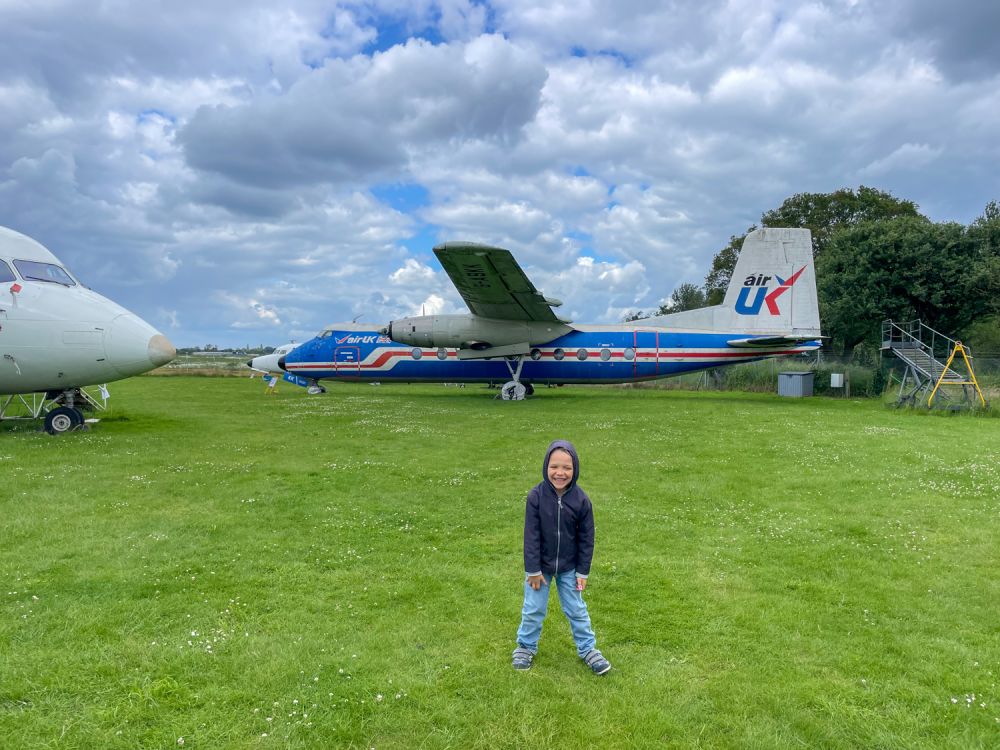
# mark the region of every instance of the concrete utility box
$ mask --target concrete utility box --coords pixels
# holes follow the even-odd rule
[[[805,397],[813,395],[813,388],[814,372],[810,371],[805,371],[801,372],[779,372],[778,391],[779,396],[796,397]]]

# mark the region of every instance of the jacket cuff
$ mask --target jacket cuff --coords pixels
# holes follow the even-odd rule
[[[543,572],[540,570],[536,572],[526,572],[526,576],[536,576],[543,575]]]

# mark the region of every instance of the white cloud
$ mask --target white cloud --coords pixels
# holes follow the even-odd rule
[[[425,284],[434,280],[434,271],[414,258],[407,258],[402,266],[391,273],[389,277],[390,282],[395,285],[408,286],[416,284]]]
[[[793,193],[869,185],[917,202],[934,220],[972,221],[997,194],[990,165],[1000,160],[1000,48],[993,42],[998,10],[986,2],[957,14],[932,1],[878,3],[709,2],[456,0],[294,0],[279,6],[259,0],[173,3],[168,7],[64,1],[4,4],[0,51],[0,221],[43,240],[87,283],[170,331],[178,344],[243,343],[251,331],[274,343],[358,316],[374,325],[421,309],[458,313],[465,307],[429,249],[442,240],[467,239],[508,247],[539,289],[563,299],[579,321],[614,321],[626,309],[650,308],[682,282],[702,282],[713,253]]]
[[[559,315],[568,316],[576,323],[613,323],[621,320],[620,310],[635,309],[650,291],[645,267],[639,261],[631,261],[625,264],[600,261],[583,255],[572,267],[552,274],[540,273],[535,281],[547,296],[554,296],[563,302],[563,307],[559,308]]]
[[[156,324],[164,326],[169,329],[175,331],[181,328],[181,321],[180,316],[177,310],[162,308],[157,309],[155,316]]]
[[[875,160],[860,170],[859,174],[864,178],[876,177],[892,172],[902,170],[919,170],[924,168],[941,156],[942,149],[932,147],[927,144],[918,144],[906,143],[896,149],[890,154],[880,159]]]
[[[345,60],[330,60],[321,68],[304,75],[283,95],[258,98],[246,105],[201,107],[179,134],[189,162],[198,169],[219,174],[237,182],[279,187],[335,181],[348,182],[371,176],[385,176],[407,168],[409,151],[442,142],[483,139],[514,143],[537,109],[546,71],[535,57],[498,36],[482,36],[465,43],[432,45],[417,39],[369,57],[358,56]]]
[[[448,308],[448,304],[444,298],[436,294],[430,294],[421,304],[419,310],[415,309],[412,312],[413,315],[439,315],[444,313]]]
[[[554,229],[553,220],[546,212],[524,201],[513,202],[472,196],[469,200],[440,205],[423,213],[425,218],[433,223],[447,226],[466,238],[481,235],[484,229],[492,228],[494,234],[500,234],[509,240],[525,243],[538,236]]]
[[[159,281],[165,281],[174,277],[183,263],[172,256],[170,250],[158,249],[152,253],[151,262],[153,269],[153,273]]]
[[[221,292],[216,297],[228,308],[230,316],[236,316],[229,322],[229,327],[235,329],[256,329],[260,327],[276,327],[281,325],[281,319],[278,308],[271,304],[266,304],[258,300],[226,292]]]

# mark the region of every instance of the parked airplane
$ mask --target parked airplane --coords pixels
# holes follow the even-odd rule
[[[308,380],[284,371],[279,365],[279,360],[300,345],[293,342],[278,347],[270,354],[257,356],[245,363],[250,369],[263,374],[265,378],[270,375],[280,376],[285,380],[306,388],[311,395],[325,393],[326,389],[314,381]]]
[[[256,356],[245,364],[252,370],[263,373],[283,375],[284,371],[278,366],[278,361],[280,357],[288,353],[297,347],[297,343],[292,342],[275,348],[273,352],[269,354]]]
[[[43,418],[46,431],[55,434],[78,428],[84,423],[83,411],[98,405],[83,388],[126,378],[168,363],[177,355],[174,346],[163,335],[129,311],[81,284],[51,252],[34,240],[15,231],[0,226],[0,419]]]
[[[280,367],[314,385],[320,380],[431,382],[506,382],[501,389],[502,398],[520,400],[538,384],[613,383],[651,380],[703,369],[813,351],[822,344],[809,230],[768,228],[752,232],[746,237],[723,304],[613,325],[575,325],[552,312],[562,303],[539,294],[507,250],[472,243],[448,242],[433,249],[472,314],[421,316],[394,320],[382,331],[351,324],[336,324],[277,360]]]

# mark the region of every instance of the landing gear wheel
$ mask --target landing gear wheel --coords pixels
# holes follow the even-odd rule
[[[44,423],[44,427],[45,431],[52,435],[60,434],[80,428],[84,424],[84,419],[82,413],[74,408],[62,406],[51,410],[46,415]]]
[[[525,393],[526,396],[532,396],[534,393],[534,389],[532,384],[528,383],[524,383]]]
[[[317,395],[322,394],[327,392],[324,386],[318,385],[311,385],[307,387],[307,393],[311,395]]]
[[[520,383],[520,379],[524,358],[523,354],[513,357],[506,357],[504,360],[512,379],[501,386],[499,397],[503,400],[513,400],[517,401],[524,400],[526,392],[531,393],[528,389],[532,386]]]
[[[519,382],[511,380],[504,384],[501,389],[501,396],[502,400],[516,400],[514,401],[524,400],[526,391],[525,386]]]

